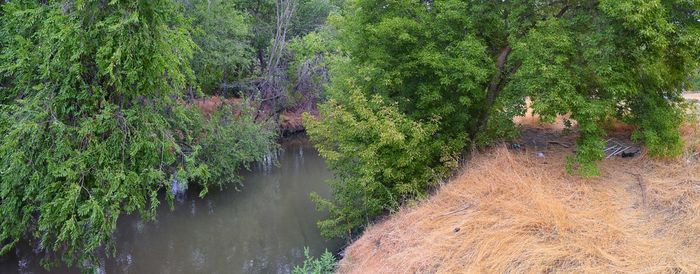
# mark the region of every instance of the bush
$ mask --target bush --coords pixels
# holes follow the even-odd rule
[[[682,154],[684,145],[683,144],[680,131],[680,126],[683,121],[683,110],[671,101],[650,96],[641,98],[632,105],[635,110],[629,119],[637,127],[633,133],[632,137],[636,140],[642,141],[648,150],[649,154],[653,156],[672,157],[678,156]]]
[[[437,128],[434,123],[419,123],[409,119],[398,111],[395,105],[387,104],[377,96],[368,99],[360,91],[352,91],[343,106],[333,99],[320,107],[322,120],[317,120],[307,114],[304,119],[310,136],[336,176],[331,182],[333,191],[334,201],[324,200],[317,196],[312,197],[318,202],[319,207],[330,211],[329,219],[318,222],[323,235],[329,237],[350,235],[368,221],[383,213],[394,211],[404,202],[411,199],[424,196],[428,187],[446,172],[445,164],[450,161],[454,162],[455,156],[446,152],[442,146],[435,146],[433,139]]]

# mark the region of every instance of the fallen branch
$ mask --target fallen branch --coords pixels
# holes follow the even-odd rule
[[[445,213],[434,217],[433,219],[444,217],[458,213],[466,210],[472,207],[472,205],[471,204],[467,204],[461,208]]]
[[[568,144],[563,143],[556,141],[548,141],[549,144],[556,144],[561,146],[565,148],[569,148],[571,146]]]
[[[636,173],[627,172],[627,173],[632,175],[635,176],[638,182],[638,186],[639,185],[642,197],[642,205],[645,206],[646,206],[646,188],[641,175]]]

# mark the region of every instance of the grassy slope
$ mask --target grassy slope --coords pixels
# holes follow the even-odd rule
[[[572,150],[556,146],[547,147],[545,158],[535,157],[533,151],[517,152],[498,147],[474,157],[462,174],[446,185],[434,196],[416,206],[404,209],[390,218],[369,228],[361,238],[348,247],[339,268],[339,273],[444,273],[485,272],[492,273],[515,272],[605,273],[616,272],[676,272],[680,270],[691,273],[700,271],[700,166],[697,153],[700,149],[700,126],[692,125],[683,128],[689,150],[681,160],[650,159],[643,156],[630,159],[614,158],[603,162],[601,166],[603,175],[598,178],[586,179],[566,174],[564,168],[565,158]]]

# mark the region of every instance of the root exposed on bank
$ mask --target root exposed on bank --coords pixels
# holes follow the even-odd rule
[[[700,271],[700,165],[696,159],[655,160],[645,157],[608,159],[600,164],[602,176],[594,178],[583,178],[566,174],[564,165],[572,150],[556,146],[548,148],[543,159],[530,152],[512,151],[502,147],[475,156],[467,165],[462,173],[430,199],[408,208],[369,228],[363,236],[346,249],[344,258],[339,265],[339,273],[648,273],[696,273]],[[697,139],[697,128],[685,134]]]

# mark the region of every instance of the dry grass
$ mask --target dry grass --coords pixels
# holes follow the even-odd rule
[[[676,160],[654,160],[643,157],[628,159],[619,158],[607,160],[601,165],[602,177],[587,179],[565,174],[565,157],[571,150],[552,146],[546,153],[547,158],[538,158],[529,153],[513,152],[501,147],[476,156],[460,175],[430,199],[410,208],[405,208],[392,217],[369,228],[362,237],[348,247],[338,269],[340,273],[665,273],[700,273],[700,163],[692,157]],[[687,143],[697,144],[700,136],[697,124],[683,128]]]

